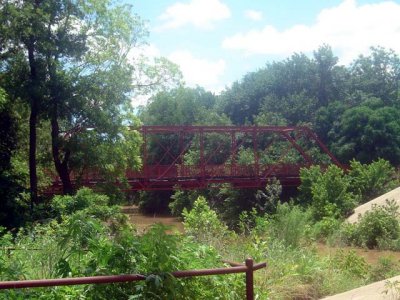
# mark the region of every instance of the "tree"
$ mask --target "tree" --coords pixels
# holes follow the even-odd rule
[[[265,69],[264,69],[246,74],[241,81],[234,82],[230,88],[223,92],[218,101],[218,109],[220,113],[224,112],[231,120],[233,124],[242,125],[249,122],[253,123],[253,117],[257,115],[262,104],[263,99],[268,92],[270,84],[269,72]]]
[[[152,97],[146,107],[141,110],[140,118],[145,125],[182,125],[205,124],[209,121],[202,118],[204,117],[208,118],[209,114],[214,114],[213,109],[215,105],[215,96],[210,92],[205,91],[202,87],[191,88],[180,86],[180,87],[167,91],[160,92]]]
[[[145,125],[229,125],[230,121],[225,115],[221,115],[216,112],[214,107],[215,103],[215,96],[210,92],[205,91],[202,87],[190,88],[182,86],[168,91],[161,92],[152,97],[148,105],[140,112],[140,118]],[[161,163],[168,164],[172,163],[182,150],[180,147],[179,134],[170,134],[168,135],[153,135],[149,136],[147,141],[148,149],[148,162],[153,163],[157,162],[162,159]],[[198,149],[200,148],[199,143],[199,137],[188,134],[182,137],[184,145],[190,145],[185,156],[185,163],[192,164],[198,163],[199,159]],[[205,154],[221,139],[220,135],[216,136],[211,134],[204,136]],[[169,149],[171,155],[164,156],[165,151],[158,145],[163,145],[164,149]],[[196,160],[187,159],[192,157]]]
[[[351,67],[352,83],[352,90],[358,90],[372,97],[380,98],[383,101],[384,105],[399,105],[400,89],[400,57],[392,50],[387,50],[381,47],[372,47],[370,56],[359,56],[353,63]]]
[[[42,17],[40,6],[40,1],[30,1],[19,3],[12,1],[8,1],[2,3],[0,18],[1,31],[3,36],[1,42],[1,48],[5,53],[2,58],[8,60],[12,60],[12,54],[16,54],[16,59],[21,59],[21,55],[25,56],[25,62],[27,74],[24,86],[26,90],[26,99],[30,106],[29,129],[29,162],[31,198],[33,202],[37,202],[37,184],[36,161],[36,127],[40,103],[43,99],[40,95],[45,80],[43,72],[43,59],[36,55],[38,44],[38,40],[43,37],[32,33],[40,33],[40,24]]]
[[[394,107],[383,106],[382,101],[375,98],[371,98],[359,106],[348,109],[344,112],[336,128],[334,129],[337,140],[331,144],[335,152],[341,158],[348,161],[354,158],[363,163],[367,163],[380,158],[388,160],[395,165],[400,164],[400,113],[398,109]]]
[[[316,73],[316,87],[319,107],[326,107],[332,101],[342,100],[346,94],[347,90],[346,84],[345,82],[348,77],[348,71],[343,67],[337,66],[338,58],[334,55],[330,46],[328,45],[320,46],[317,51],[314,51],[314,58]]]
[[[3,88],[0,88],[0,226],[5,226],[9,227],[14,226],[18,226],[22,220],[16,216],[23,214],[22,209],[15,203],[15,199],[23,189],[19,182],[19,177],[13,169],[11,160],[13,152],[17,149],[17,130],[18,128],[17,119],[11,107],[8,97]]]
[[[31,113],[30,132],[30,166],[32,198],[36,198],[37,189],[36,168],[36,122],[39,115],[50,122],[52,155],[55,168],[63,184],[64,193],[72,193],[70,172],[83,157],[90,155],[92,159],[85,161],[95,163],[89,166],[86,162],[85,167],[96,167],[103,170],[109,168],[115,162],[133,162],[138,165],[138,135],[124,131],[122,127],[132,122],[131,95],[134,87],[147,88],[160,83],[166,75],[173,77],[164,67],[173,66],[164,60],[158,60],[159,64],[150,67],[141,61],[135,61],[135,67],[130,59],[132,47],[140,45],[147,34],[142,21],[125,5],[117,5],[108,0],[90,0],[74,2],[67,0],[42,0],[17,2],[10,0],[4,3],[1,17],[3,29],[7,34],[4,49],[9,53],[15,52],[22,53],[20,59],[30,74],[22,81],[27,87],[26,99],[29,100]],[[106,144],[115,149],[127,142],[133,159],[121,159],[120,155],[127,155],[121,151],[116,151],[115,155],[108,155],[109,162],[99,161],[93,158],[105,156],[99,150],[99,144]],[[145,83],[133,83],[133,75],[138,73],[148,75]],[[93,130],[87,132],[88,127]],[[161,67],[162,71],[156,72]]]

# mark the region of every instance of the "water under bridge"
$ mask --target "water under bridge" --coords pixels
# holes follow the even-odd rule
[[[271,178],[277,178],[283,186],[296,186],[300,184],[299,172],[301,168],[317,164],[323,166],[332,163],[344,168],[310,128],[306,127],[271,126],[207,126],[177,125],[175,126],[142,126],[139,130],[143,139],[141,154],[142,166],[140,170],[125,170],[129,190],[170,190],[177,186],[183,189],[196,189],[209,187],[215,184],[228,183],[237,188],[263,188]],[[98,171],[89,170],[78,176],[70,175],[75,186],[84,186],[93,187],[105,181]],[[60,178],[55,178],[49,192],[56,193],[62,190]]]

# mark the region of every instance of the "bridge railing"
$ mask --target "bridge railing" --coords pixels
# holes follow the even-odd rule
[[[206,165],[158,165],[154,166],[150,165],[146,166],[142,171],[127,171],[127,178],[163,179],[174,178],[192,178],[227,177],[260,177],[271,174],[278,176],[288,175],[291,176],[298,175],[300,169],[304,165],[294,164],[258,164],[260,165],[250,164],[246,165],[242,164],[225,164],[215,165],[210,164]]]
[[[30,288],[64,286],[94,284],[104,284],[130,282],[146,280],[146,276],[138,274],[125,274],[123,275],[95,276],[89,277],[60,278],[56,279],[23,280],[19,281],[0,281],[0,290]],[[245,273],[246,296],[245,300],[254,300],[254,271],[261,269],[266,267],[266,263],[262,263],[254,264],[253,259],[249,258],[245,260],[245,264],[227,262],[232,267],[208,269],[186,270],[171,272],[171,275],[177,278],[185,278],[201,276],[224,275],[238,273]]]
[[[181,164],[169,165],[148,165],[143,167],[142,170],[127,170],[125,175],[130,186],[130,190],[153,190],[171,189],[176,185],[184,189],[206,188],[209,184],[227,183],[232,183],[234,187],[243,188],[262,188],[269,179],[275,177],[285,186],[294,186],[300,183],[299,172],[304,165],[296,164],[253,164],[245,165],[241,164],[199,165],[185,165]],[[71,179],[74,185],[81,185],[95,188],[97,184],[107,181],[99,173],[94,170],[90,170],[79,176],[72,174]],[[60,192],[62,186],[59,179],[55,177],[51,190],[53,193]]]
[[[190,177],[223,177],[234,176],[241,177],[262,176],[271,173],[278,175],[293,175],[297,174],[303,165],[295,164],[261,164],[257,165],[253,164],[223,164],[217,165],[213,164],[203,165],[147,165],[141,170],[126,170],[126,178],[162,179],[165,178]],[[101,173],[95,170],[88,170],[79,175],[72,173],[70,175],[71,180],[74,181],[78,180],[82,182],[97,182],[103,180]],[[55,181],[59,180],[56,176]]]

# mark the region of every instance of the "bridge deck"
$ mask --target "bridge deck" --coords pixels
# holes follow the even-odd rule
[[[193,189],[206,188],[213,184],[229,183],[238,188],[263,188],[270,179],[275,178],[279,180],[283,186],[297,186],[300,182],[299,175],[299,171],[302,166],[294,164],[268,165],[260,165],[258,169],[253,165],[225,165],[189,166],[170,165],[148,166],[139,171],[134,171],[130,170],[126,172],[127,182],[130,190],[169,190],[177,186],[183,189]],[[74,185],[93,187],[106,181],[98,172],[87,172],[78,178],[72,177]],[[55,179],[51,188],[52,193],[57,193],[62,191],[62,185],[60,179]]]

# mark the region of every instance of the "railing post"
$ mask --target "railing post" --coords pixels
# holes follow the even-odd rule
[[[247,268],[246,273],[246,300],[254,300],[254,296],[253,277],[253,267],[254,263],[252,258],[248,258],[245,260],[245,264]]]

